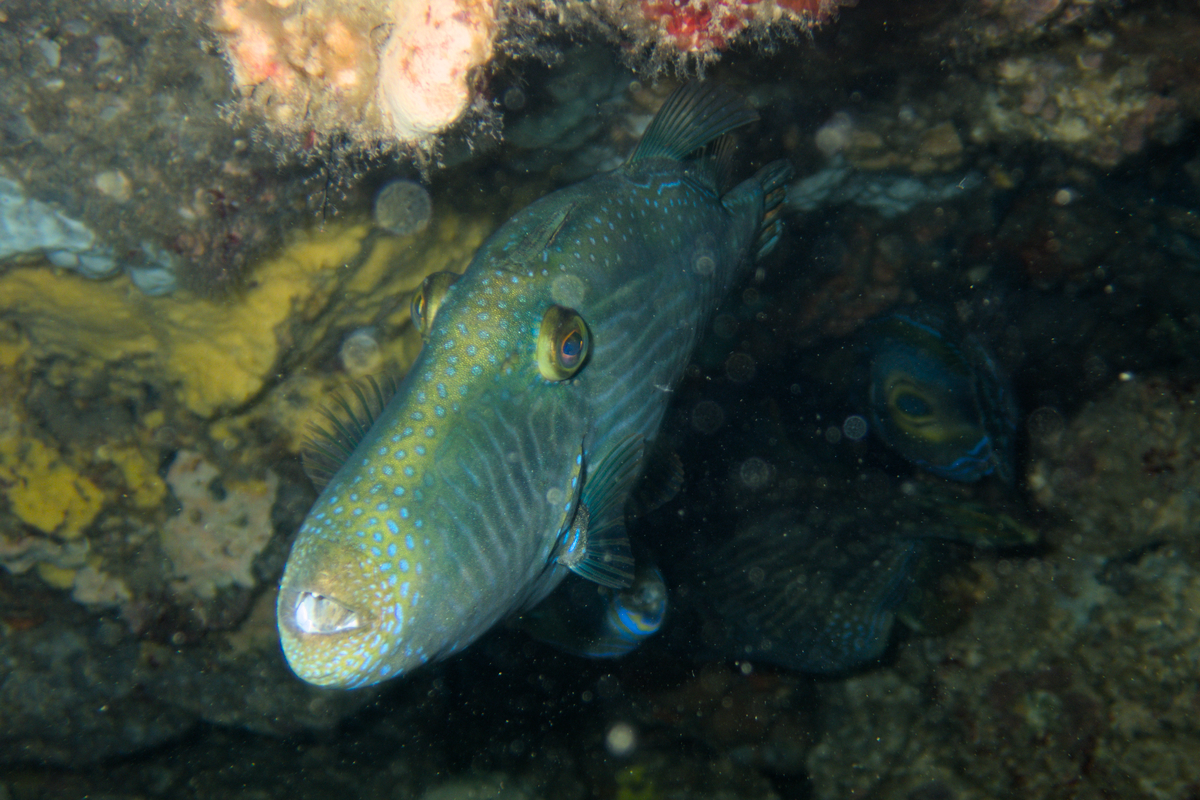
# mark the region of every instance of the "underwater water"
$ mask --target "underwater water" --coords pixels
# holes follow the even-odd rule
[[[1200,780],[1200,189],[1200,9],[1190,2],[860,0],[818,24],[730,27],[699,50],[644,37],[648,19],[735,18],[722,2],[496,4],[494,55],[470,77],[471,106],[456,125],[417,143],[382,140],[371,101],[336,83],[335,56],[369,68],[382,35],[350,48],[289,23],[303,17],[375,21],[385,3],[34,1],[0,7],[0,785],[0,798],[396,798],[500,800],[567,798],[1195,798]],[[443,438],[460,448],[380,501],[346,497],[394,470],[356,446],[383,443],[399,474]],[[247,87],[253,26],[296,47]],[[302,576],[279,588],[303,536],[319,540]],[[485,267],[530,283],[494,304]],[[463,319],[513,347],[467,346]],[[301,79],[328,91],[297,117]],[[306,667],[309,646],[346,671]],[[477,392],[468,373],[502,388]]]

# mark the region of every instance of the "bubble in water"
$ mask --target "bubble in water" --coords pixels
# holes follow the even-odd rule
[[[846,438],[856,442],[861,440],[866,434],[868,430],[868,426],[867,422],[862,416],[856,415],[851,415],[843,422],[842,431]]]
[[[519,110],[525,106],[526,102],[526,97],[523,91],[518,87],[511,87],[505,91],[502,97],[502,101],[507,109],[512,110]]]
[[[390,233],[401,236],[419,233],[428,226],[432,213],[432,203],[429,193],[420,185],[410,180],[396,180],[384,186],[376,195],[373,216],[376,226]]]
[[[1100,356],[1093,354],[1084,361],[1083,367],[1085,380],[1094,383],[1099,383],[1104,381],[1107,377],[1109,373],[1109,367]]]
[[[363,328],[350,333],[343,342],[339,351],[339,358],[345,371],[353,377],[359,377],[377,372],[382,364],[382,355],[374,330],[370,328]]]
[[[726,360],[725,369],[727,377],[735,383],[746,383],[753,379],[756,371],[756,365],[754,360],[750,355],[743,353],[734,353]]]
[[[738,320],[732,315],[727,313],[723,313],[716,316],[713,323],[713,329],[716,336],[723,339],[729,339],[736,335],[738,327]]]
[[[691,418],[692,427],[699,432],[710,435],[716,432],[724,423],[725,415],[720,405],[710,400],[702,400],[693,407]]]
[[[751,457],[742,463],[739,470],[740,479],[745,486],[750,489],[759,489],[768,484],[771,478],[772,468],[766,461],[758,457]]]
[[[1036,409],[1029,414],[1026,421],[1026,425],[1032,442],[1038,445],[1050,445],[1055,444],[1065,428],[1065,422],[1060,412],[1052,406],[1043,406]]]
[[[831,156],[845,149],[851,142],[854,132],[854,124],[850,116],[844,112],[838,112],[829,120],[817,130],[814,139],[817,147],[826,157]]]
[[[585,283],[576,275],[563,274],[555,277],[551,285],[551,295],[556,303],[568,308],[576,308],[581,305],[585,292]]]

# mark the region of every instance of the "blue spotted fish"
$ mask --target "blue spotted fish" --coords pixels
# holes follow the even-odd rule
[[[425,336],[424,348],[390,400],[368,391],[363,402],[374,419],[338,423],[325,440],[324,455],[343,455],[298,533],[280,587],[277,612],[283,651],[294,673],[310,683],[340,687],[368,686],[461,651],[496,623],[545,599],[569,572],[615,590],[632,584],[636,566],[624,528],[624,506],[670,399],[713,308],[753,261],[773,248],[780,234],[778,212],[791,171],[786,162],[775,162],[726,192],[723,182],[729,148],[719,144],[696,156],[698,150],[758,117],[742,98],[719,86],[689,84],[669,97],[624,166],[544,197],[510,219],[481,247],[462,276],[431,275],[413,301],[413,320]]]
[[[762,661],[805,672],[824,674],[846,672],[879,659],[887,650],[899,622],[920,633],[943,626],[947,617],[962,616],[958,608],[948,608],[939,585],[975,548],[1024,548],[1036,544],[1039,534],[1001,510],[988,508],[927,487],[917,487],[913,493],[898,493],[863,506],[851,496],[845,504],[819,509],[783,506],[766,513],[758,512],[723,544],[697,557],[702,613],[710,652],[724,657]]]
[[[970,483],[994,473],[1010,484],[1014,478],[1014,441],[1018,414],[1012,392],[994,360],[973,336],[962,334],[937,315],[923,309],[911,309],[889,315],[869,325],[866,331],[870,356],[869,402],[872,425],[884,441],[911,462],[941,477]]]

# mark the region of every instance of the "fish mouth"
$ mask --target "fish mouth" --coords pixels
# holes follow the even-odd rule
[[[299,593],[293,609],[294,621],[297,628],[303,632],[311,634],[323,634],[338,633],[359,628],[362,624],[357,613],[333,598],[307,591]]]
[[[327,636],[352,632],[366,627],[366,617],[352,607],[329,595],[313,589],[283,589],[281,593],[279,606],[280,618],[292,633],[302,636]]]

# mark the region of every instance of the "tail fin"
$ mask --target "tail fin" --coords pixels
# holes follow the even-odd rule
[[[764,203],[763,217],[756,245],[756,260],[763,258],[771,252],[779,242],[782,232],[782,223],[781,214],[783,204],[786,198],[788,182],[794,177],[793,166],[786,160],[777,160],[761,168],[754,177],[762,187]]]

